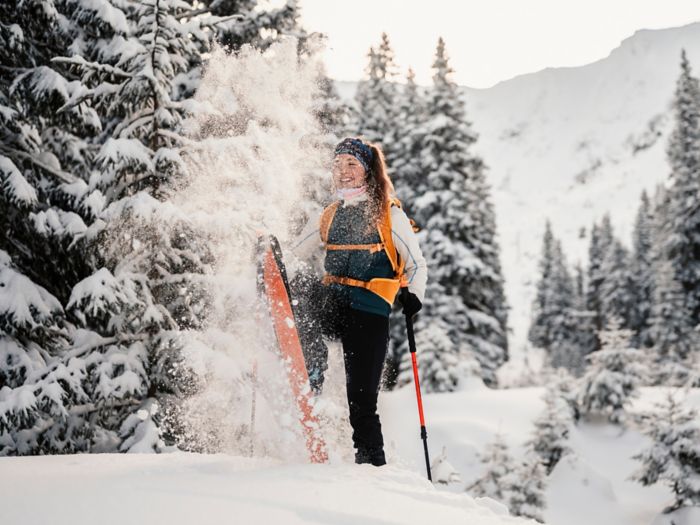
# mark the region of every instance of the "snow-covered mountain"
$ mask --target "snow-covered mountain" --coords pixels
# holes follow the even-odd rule
[[[669,109],[679,69],[681,49],[685,48],[696,74],[700,73],[700,22],[681,27],[659,30],[641,30],[625,40],[605,58],[585,66],[547,69],[513,78],[486,89],[464,88],[468,114],[480,136],[476,148],[488,165],[497,215],[508,298],[512,308],[510,318],[513,367],[517,367],[525,346],[544,222],[549,217],[555,235],[561,239],[570,263],[580,262],[585,265],[590,225],[608,210],[619,235],[628,242],[641,191],[668,179],[665,149],[672,122]],[[354,90],[354,84],[343,83],[339,87],[342,96],[350,99]]]

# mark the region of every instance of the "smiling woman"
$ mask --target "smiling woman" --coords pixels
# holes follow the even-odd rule
[[[293,296],[299,299],[297,314],[298,327],[312,389],[318,394],[322,388],[328,353],[322,336],[342,340],[347,383],[347,395],[357,463],[385,464],[382,433],[377,408],[379,384],[389,340],[389,313],[399,290],[404,287],[408,291],[400,296],[405,314],[411,317],[421,309],[427,277],[426,264],[409,220],[393,195],[393,186],[387,174],[383,153],[379,147],[356,138],[347,138],[336,146],[332,172],[338,199],[324,210],[318,219],[310,221],[292,252],[302,260],[312,259],[316,248],[323,246],[325,274],[321,280],[309,271],[298,272],[291,284]]]

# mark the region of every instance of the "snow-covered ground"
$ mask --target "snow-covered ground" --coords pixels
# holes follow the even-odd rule
[[[469,523],[475,525],[506,525],[527,522],[507,516],[494,502],[477,502],[468,496],[436,490],[426,479],[403,468],[392,466],[380,469],[369,466],[286,464],[265,459],[230,456],[177,453],[158,455],[92,455],[4,458],[0,459],[0,523],[11,525],[143,525],[177,525],[237,523],[249,525],[295,524],[374,525],[444,523]]]
[[[492,390],[475,386],[459,393],[425,395],[429,442],[433,457],[447,446],[448,460],[460,473],[463,481],[447,487],[433,486],[426,480],[413,391],[411,387],[379,396],[389,459],[388,467],[357,466],[337,457],[328,465],[313,465],[267,458],[179,453],[156,455],[94,455],[0,458],[0,523],[13,525],[178,524],[230,522],[252,524],[445,524],[500,525],[525,522],[505,515],[503,507],[488,499],[472,499],[463,489],[481,473],[477,455],[499,430],[517,457],[530,433],[532,421],[542,408],[541,388]],[[627,479],[637,465],[630,457],[646,445],[646,439],[635,431],[604,424],[583,424],[574,430],[569,443],[575,453],[562,460],[548,479],[546,522],[552,525],[650,525],[671,498],[668,489],[658,486],[645,488]],[[645,389],[633,410],[644,410],[664,395],[662,389]],[[700,408],[700,389],[688,401]]]
[[[569,445],[574,452],[559,463],[548,478],[547,508],[544,514],[547,523],[553,525],[650,525],[654,519],[672,500],[670,490],[662,486],[644,487],[628,478],[640,465],[631,457],[648,445],[648,440],[637,431],[603,423],[582,423],[572,429]],[[446,446],[449,463],[461,474],[462,482],[447,489],[460,492],[480,475],[482,466],[477,455],[500,432],[516,458],[524,453],[524,444],[532,432],[532,423],[544,406],[541,398],[545,388],[523,388],[496,390],[474,387],[461,392],[427,395],[424,400],[430,448],[433,457]],[[421,443],[418,438],[415,394],[410,386],[400,390],[380,396],[380,406],[391,459],[418,473],[424,468]],[[638,412],[651,409],[654,403],[662,400],[667,389],[645,387],[629,411]],[[687,401],[700,409],[700,389],[694,389]]]

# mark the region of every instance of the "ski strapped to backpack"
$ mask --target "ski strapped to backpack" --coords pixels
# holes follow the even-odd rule
[[[387,203],[383,214],[377,222],[377,228],[380,239],[380,243],[366,244],[328,244],[328,238],[333,220],[341,201],[337,201],[324,208],[320,221],[320,236],[326,250],[364,250],[373,253],[384,251],[389,259],[395,278],[374,278],[368,281],[364,281],[348,277],[325,274],[322,280],[323,284],[327,285],[332,283],[358,287],[366,289],[378,295],[391,306],[400,288],[409,286],[405,273],[405,263],[399,255],[393,242],[391,218],[391,206],[401,207],[401,202],[396,198],[391,198]],[[414,231],[418,231],[413,220],[411,224]]]

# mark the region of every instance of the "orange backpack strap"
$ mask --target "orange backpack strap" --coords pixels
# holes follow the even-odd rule
[[[391,215],[391,207],[394,206],[401,208],[401,202],[396,198],[391,198],[388,202],[384,213],[381,220],[378,224],[378,229],[381,240],[385,248],[386,255],[388,257],[396,276],[403,281],[404,277],[404,272],[405,262],[400,258],[393,241]]]
[[[328,238],[333,219],[340,203],[340,201],[335,201],[325,208],[322,213],[320,218],[319,231],[322,242],[326,245]]]

